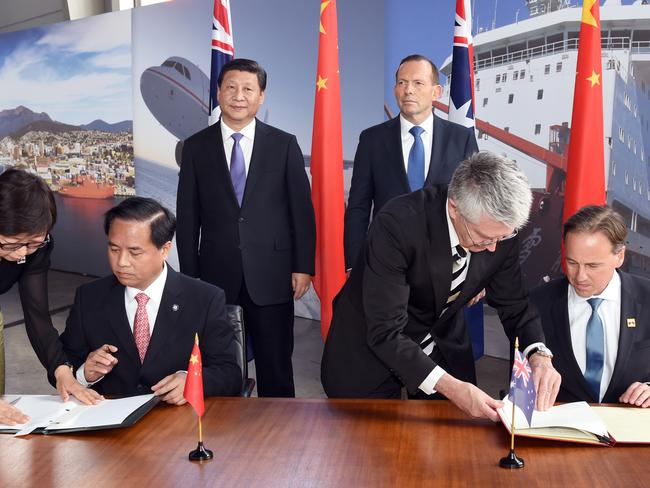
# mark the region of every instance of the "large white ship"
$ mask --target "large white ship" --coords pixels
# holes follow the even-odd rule
[[[530,14],[529,19],[474,35],[476,128],[479,148],[513,157],[524,170],[536,191],[531,222],[522,234],[522,251],[520,257],[529,285],[537,284],[548,275],[554,276],[560,273],[559,248],[564,185],[579,38],[581,7],[573,7],[560,0],[524,0]],[[604,147],[608,204],[624,216],[629,230],[625,267],[630,272],[650,276],[650,148],[648,144],[650,126],[650,7],[645,0],[639,0],[631,5],[621,5],[619,1],[607,0],[600,9],[603,75],[602,79],[605,140],[599,141]],[[448,100],[451,70],[451,55],[440,68],[447,77],[442,100]],[[447,106],[436,102],[436,109],[446,113]]]

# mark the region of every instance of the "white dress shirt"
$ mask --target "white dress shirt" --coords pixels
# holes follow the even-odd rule
[[[612,279],[600,295],[593,296],[603,299],[597,312],[603,324],[604,334],[604,360],[599,399],[600,402],[608,388],[612,375],[617,356],[620,331],[621,299],[621,282],[618,273],[614,272]],[[586,301],[590,298],[583,298],[577,294],[573,286],[568,285],[568,312],[573,353],[581,371],[584,375],[586,368],[586,334],[587,324],[592,313],[592,306]]]
[[[236,131],[231,128],[221,119],[221,130],[225,154],[228,167],[229,169],[232,153],[232,149],[234,145],[234,139],[231,137],[233,133],[240,132],[243,136],[239,143],[244,156],[245,168],[246,175],[248,175],[251,157],[252,155],[256,124],[256,119],[254,119],[240,131]]]
[[[424,171],[425,181],[428,174],[431,159],[433,135],[433,114],[431,113],[427,119],[426,119],[419,125],[423,130],[420,136],[424,147]],[[410,151],[414,143],[414,136],[409,131],[416,124],[413,124],[400,115],[400,126],[402,146],[403,160],[407,174],[408,172],[408,160]]]
[[[439,380],[446,372],[443,368],[437,365],[429,374],[418,388],[428,395],[434,394],[436,392],[435,387]],[[449,200],[447,199],[445,206],[446,216],[451,247],[450,248],[450,253],[453,257],[456,253],[455,249],[460,243],[459,238],[449,215]],[[466,269],[469,269],[471,257],[471,252],[463,247],[467,253],[466,262]],[[435,345],[435,340],[424,351],[430,353]],[[428,340],[432,336],[429,332],[421,342]]]
[[[129,325],[132,333],[134,326],[134,322],[138,304],[135,297],[138,293],[143,292],[149,297],[146,307],[148,322],[149,322],[150,336],[152,336],[167,277],[167,266],[164,262],[162,271],[159,275],[145,290],[141,290],[131,287],[125,287],[124,296],[125,309]],[[83,363],[76,373],[77,380],[84,386],[88,386],[96,383],[104,377],[102,377],[91,383],[85,380],[84,367]]]

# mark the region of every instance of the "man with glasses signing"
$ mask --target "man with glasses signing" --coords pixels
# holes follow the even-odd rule
[[[463,161],[453,175],[449,188],[434,186],[396,198],[387,204],[376,217],[349,279],[335,302],[334,314],[322,361],[322,380],[326,393],[331,397],[400,398],[403,385],[411,398],[433,398],[437,391],[472,417],[497,419],[496,409],[503,405],[475,386],[476,378],[470,339],[462,318],[462,307],[482,289],[486,289],[487,303],[497,309],[505,331],[512,342],[517,336],[525,354],[529,354],[537,392],[537,409],[546,410],[554,403],[562,379],[551,363],[552,354],[544,345],[544,336],[538,315],[529,304],[519,265],[517,232],[527,221],[533,196],[526,178],[513,162],[488,152],[480,152]]]

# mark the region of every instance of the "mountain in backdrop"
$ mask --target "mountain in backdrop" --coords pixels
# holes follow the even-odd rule
[[[11,134],[12,138],[18,139],[29,132],[36,131],[40,131],[52,133],[55,133],[84,130],[80,128],[81,127],[50,120],[37,120],[26,125]]]
[[[126,120],[119,122],[111,124],[104,121],[100,119],[96,119],[88,124],[80,125],[79,127],[85,130],[94,130],[106,132],[121,132],[126,131],[131,132],[133,128],[133,122],[130,120]]]
[[[124,131],[132,132],[133,124],[132,120],[126,120],[112,124],[106,122],[100,119],[96,119],[88,124],[78,125],[72,125],[52,120],[50,116],[45,112],[37,113],[22,105],[12,109],[0,110],[0,139],[10,135],[16,139],[31,131],[43,131],[56,133],[69,131],[92,130],[114,133]]]
[[[0,139],[6,136],[14,133],[24,127],[36,121],[51,121],[51,118],[45,112],[37,113],[21,105],[13,109],[1,110],[0,113]]]

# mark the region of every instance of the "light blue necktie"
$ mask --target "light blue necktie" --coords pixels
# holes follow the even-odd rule
[[[246,181],[246,175],[244,157],[242,149],[239,143],[243,136],[241,133],[233,133],[231,137],[233,138],[234,142],[231,155],[230,168],[231,179],[233,186],[239,204],[241,207]]]
[[[586,331],[586,367],[584,376],[592,390],[597,400],[600,401],[600,387],[602,376],[604,361],[604,332],[602,320],[598,314],[598,309],[604,299],[600,298],[591,298],[587,300],[592,309],[592,313],[588,321]]]
[[[408,131],[414,136],[414,142],[409,152],[407,172],[408,179],[411,191],[415,191],[421,189],[424,185],[425,178],[424,171],[424,146],[420,136],[424,130],[422,127],[414,126]]]

